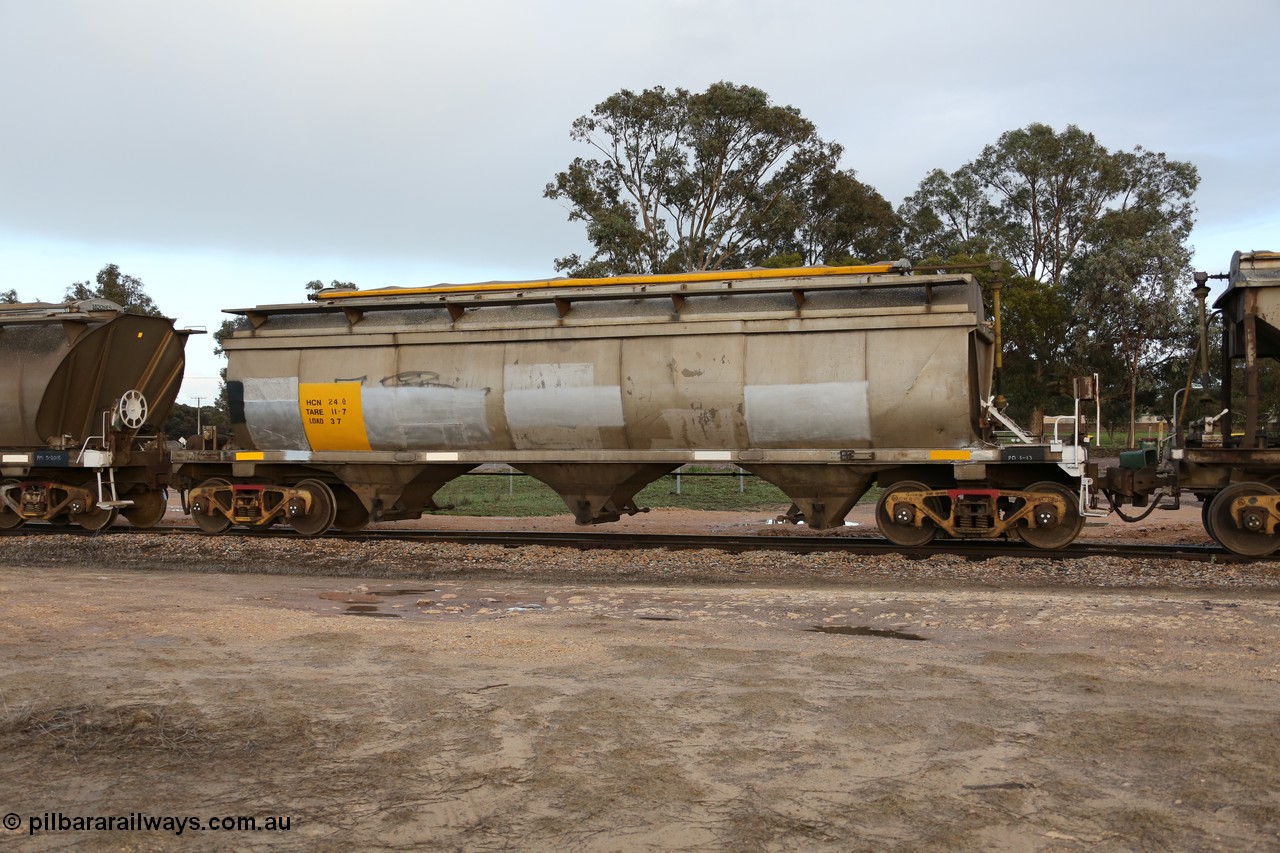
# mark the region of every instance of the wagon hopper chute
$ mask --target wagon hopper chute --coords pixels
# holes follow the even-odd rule
[[[737,465],[778,486],[794,503],[793,511],[815,529],[835,527],[875,481],[891,488],[888,521],[904,539],[930,538],[938,528],[955,535],[998,535],[1016,527],[1070,541],[1078,527],[1079,471],[1064,469],[1064,447],[1025,448],[1013,457],[994,443],[990,403],[994,347],[978,284],[967,274],[911,274],[907,265],[751,270],[589,280],[575,279],[319,293],[314,304],[271,305],[231,311],[245,321],[222,345],[229,357],[228,389],[237,450],[178,453],[196,521],[207,530],[287,520],[303,533],[421,515],[440,486],[484,463],[507,463],[553,487],[581,525],[610,521],[639,510],[633,498],[643,486],[688,463]]]

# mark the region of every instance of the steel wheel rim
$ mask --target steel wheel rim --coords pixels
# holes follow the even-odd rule
[[[193,512],[189,513],[203,533],[210,534],[222,533],[232,526],[231,519],[221,513],[211,514]],[[230,487],[230,483],[226,479],[212,478],[201,483],[201,488],[213,488]]]
[[[71,521],[88,531],[96,532],[110,527],[117,518],[117,512],[115,508],[106,509],[94,506],[94,509],[70,515]]]
[[[337,511],[337,504],[332,490],[324,483],[318,480],[308,479],[298,483],[295,488],[309,492],[312,499],[312,514],[305,516],[297,516],[288,519],[290,526],[300,535],[308,537],[318,536],[326,532],[335,522]]]
[[[1067,515],[1050,528],[1033,528],[1029,526],[1018,526],[1015,531],[1023,541],[1035,548],[1046,550],[1053,550],[1065,547],[1076,539],[1083,527],[1084,518],[1078,510],[1076,494],[1069,488],[1056,482],[1042,481],[1027,487],[1022,491],[1045,493],[1053,493],[1064,499],[1067,507]]]
[[[125,518],[134,528],[147,529],[155,526],[166,515],[168,494],[166,490],[152,490],[130,497],[134,502],[134,506],[123,508],[122,513]]]
[[[1213,501],[1213,497],[1203,500],[1201,514],[1202,525],[1207,535],[1217,544],[1221,547],[1222,543],[1218,540],[1216,532],[1212,528],[1212,524],[1209,513]]]
[[[1228,486],[1216,495],[1209,504],[1205,517],[1207,530],[1216,541],[1229,551],[1245,556],[1260,557],[1273,553],[1280,545],[1280,534],[1255,533],[1238,528],[1230,513],[1230,504],[1238,497],[1277,495],[1277,490],[1263,483],[1237,483]]]
[[[890,504],[892,496],[898,493],[931,490],[929,486],[915,481],[900,481],[885,491],[877,505],[875,514],[877,525],[882,535],[891,542],[902,547],[917,547],[927,544],[933,540],[937,533],[937,526],[927,518],[923,519],[920,527],[901,524],[892,519]]]

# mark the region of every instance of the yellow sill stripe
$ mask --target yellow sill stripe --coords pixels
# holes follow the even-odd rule
[[[930,460],[969,461],[971,458],[971,451],[965,450],[931,450],[929,456]]]
[[[861,275],[890,273],[896,268],[890,264],[864,265],[836,267],[809,267],[774,269],[757,269],[726,271],[705,271],[673,274],[626,276],[591,278],[564,278],[518,282],[497,282],[462,285],[441,285],[430,287],[392,288],[363,291],[341,291],[317,294],[316,301],[325,301],[384,296],[438,295],[439,294],[543,289],[548,288],[643,285],[784,278],[815,278],[840,275]]]
[[[264,452],[246,452],[236,452],[235,457],[235,461],[260,461],[264,460]]]

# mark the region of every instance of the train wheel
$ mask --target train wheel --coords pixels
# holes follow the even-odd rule
[[[210,534],[218,534],[226,531],[232,524],[231,519],[220,512],[210,514],[193,505],[191,509],[191,516],[203,533]],[[212,478],[201,483],[200,488],[204,489],[213,488],[229,488],[231,484],[227,480],[219,478]]]
[[[1033,511],[1037,521],[1043,519],[1048,523],[1035,527],[1017,527],[1016,531],[1020,538],[1028,544],[1036,548],[1050,550],[1066,547],[1078,536],[1083,527],[1084,519],[1079,510],[1077,495],[1069,488],[1061,484],[1047,481],[1032,484],[1021,491],[1054,495],[1062,498],[1067,508],[1067,515],[1057,519],[1047,503],[1043,511],[1036,507],[1033,499]]]
[[[1238,526],[1231,514],[1231,505],[1235,499],[1242,497],[1276,495],[1278,490],[1261,483],[1236,483],[1225,488],[1212,499],[1205,514],[1206,528],[1210,535],[1226,549],[1238,554],[1254,557],[1268,556],[1280,546],[1280,533],[1265,534],[1265,516],[1258,516],[1263,523],[1258,530],[1251,529],[1247,518],[1244,527]]]
[[[80,513],[70,514],[71,521],[88,531],[99,531],[110,527],[116,519],[118,514],[115,508],[106,509],[95,506],[93,508]]]
[[[333,525],[337,514],[337,505],[333,491],[324,483],[318,480],[310,479],[297,483],[295,489],[307,491],[310,495],[312,504],[310,513],[305,515],[300,514],[288,516],[288,520],[293,529],[301,535],[309,537],[323,534]]]
[[[133,506],[124,508],[122,513],[128,522],[135,528],[146,529],[153,527],[164,518],[168,507],[168,490],[160,489],[132,495]]]
[[[900,481],[885,491],[877,505],[876,512],[876,521],[882,535],[891,542],[899,546],[910,547],[922,546],[933,540],[937,532],[935,524],[929,518],[922,518],[920,528],[913,524],[918,509],[907,504],[902,504],[895,508],[893,496],[905,492],[930,491],[930,487],[916,481]],[[931,505],[931,509],[939,510]]]
[[[370,513],[356,495],[348,489],[339,486],[334,492],[336,503],[336,514],[334,525],[343,532],[354,533],[364,529],[370,523]]]
[[[1223,544],[1218,540],[1216,532],[1212,528],[1212,524],[1210,520],[1210,509],[1213,502],[1213,496],[1202,499],[1202,511],[1201,512],[1202,518],[1202,524],[1206,532],[1215,543],[1221,546]]]
[[[24,524],[25,520],[20,514],[14,511],[6,504],[0,504],[0,529],[7,530],[16,529],[20,527]],[[10,479],[2,482],[0,486],[20,486],[17,480]]]

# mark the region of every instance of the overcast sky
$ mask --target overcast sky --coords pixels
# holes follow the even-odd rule
[[[1280,249],[1280,77],[1272,44],[1280,26],[1280,0],[1085,0],[1072,3],[826,0],[661,0],[536,2],[532,0],[273,0],[0,0],[0,291],[15,288],[23,300],[54,300],[110,262],[143,281],[158,305],[182,325],[219,326],[224,308],[299,301],[310,279],[354,281],[363,288],[551,276],[553,258],[588,249],[581,223],[568,223],[565,207],[541,197],[544,186],[575,157],[591,153],[569,139],[570,122],[618,90],[678,86],[699,92],[718,80],[755,86],[814,121],[822,138],[844,145],[844,162],[896,206],[932,168],[956,169],[1005,131],[1042,121],[1060,130],[1074,123],[1114,150],[1143,146],[1199,167],[1196,268],[1224,271],[1235,249]],[[210,337],[192,339],[182,403],[216,395],[218,366]]]

